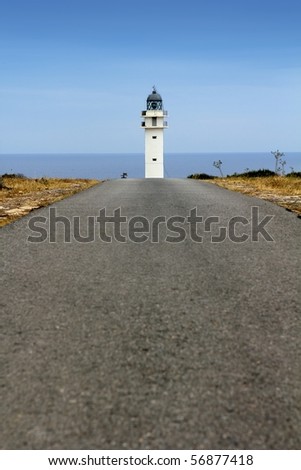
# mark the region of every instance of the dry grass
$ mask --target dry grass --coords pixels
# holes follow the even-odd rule
[[[280,176],[260,177],[234,177],[222,178],[216,178],[208,181],[228,189],[236,191],[270,201],[282,206],[299,214],[301,214],[301,179],[297,177],[284,177]]]
[[[100,183],[100,180],[78,179],[69,179],[47,178],[32,179],[16,177],[4,177],[1,180],[2,188],[0,191],[0,227],[21,217],[34,209],[45,206],[93,186]]]

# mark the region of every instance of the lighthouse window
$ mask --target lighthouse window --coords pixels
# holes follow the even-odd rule
[[[153,139],[157,139],[157,136],[152,136]]]
[[[157,117],[152,117],[152,126],[157,126]]]
[[[153,158],[152,161],[157,161],[157,158]]]

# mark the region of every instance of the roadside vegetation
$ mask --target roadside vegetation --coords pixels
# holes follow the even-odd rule
[[[28,178],[21,174],[5,174],[0,177],[0,227],[17,219],[31,211],[37,208],[46,206],[54,202],[62,199],[100,183],[100,180],[80,179],[70,179],[48,178],[45,177],[36,179]]]
[[[262,169],[258,170],[250,170],[239,174],[235,173],[226,177],[217,177],[212,175],[200,174],[191,174],[188,178],[207,181],[230,190],[236,191],[270,201],[284,207],[288,210],[301,214],[301,172],[292,172],[286,175],[280,175],[268,169]]]

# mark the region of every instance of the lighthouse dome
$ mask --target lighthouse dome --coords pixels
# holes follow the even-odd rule
[[[147,101],[147,109],[150,110],[154,110],[159,109],[157,110],[162,110],[162,106],[163,104],[161,95],[158,93],[157,92],[155,87],[153,87],[153,89],[152,93],[148,96]]]
[[[155,88],[154,91],[148,96],[147,101],[162,101],[162,98],[160,94],[156,92]]]

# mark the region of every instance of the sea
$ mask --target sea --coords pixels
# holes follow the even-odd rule
[[[127,173],[129,178],[144,178],[144,153],[116,153],[82,154],[42,154],[0,154],[0,174],[11,173],[16,173],[33,178],[45,177],[76,178],[115,179],[120,177],[123,172]],[[165,178],[184,178],[195,173],[204,173],[216,176],[221,176],[221,172],[225,176],[250,170],[265,169],[275,170],[275,157],[269,152],[259,152],[255,153],[165,153],[164,158]],[[301,171],[301,152],[287,152],[282,158],[286,163],[284,167],[286,173],[293,171]],[[221,170],[214,166],[214,162],[222,161],[220,166]]]

